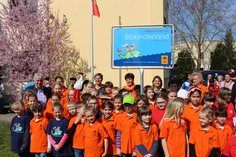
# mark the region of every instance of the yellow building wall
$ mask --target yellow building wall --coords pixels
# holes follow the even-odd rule
[[[140,83],[140,69],[124,69],[119,72],[119,69],[111,69],[111,28],[115,25],[119,25],[119,15],[121,18],[121,25],[131,25],[154,24],[163,24],[163,18],[164,14],[163,5],[163,0],[96,0],[100,11],[100,18],[96,17],[93,17],[94,27],[94,67],[95,65],[94,73],[101,72],[104,76],[104,82],[109,80],[113,82],[115,86],[124,85],[124,75],[129,72],[135,73],[135,83],[138,84]],[[90,0],[54,0],[51,6],[55,14],[59,11],[60,16],[64,15],[68,18],[68,22],[70,25],[69,33],[70,32],[73,43],[80,51],[80,55],[83,59],[87,60],[90,66]],[[156,69],[144,69],[144,85],[151,84],[152,78],[156,75],[161,76],[164,80],[164,71]],[[90,74],[86,75],[90,78]],[[122,82],[119,81],[121,77]]]

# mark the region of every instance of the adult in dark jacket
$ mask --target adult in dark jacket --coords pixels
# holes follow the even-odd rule
[[[52,93],[52,91],[50,87],[47,87],[43,86],[44,75],[41,73],[36,73],[34,76],[34,84],[28,87],[23,91],[27,91],[25,90],[30,89],[34,91],[37,96],[39,102],[45,107],[47,100],[51,97]]]

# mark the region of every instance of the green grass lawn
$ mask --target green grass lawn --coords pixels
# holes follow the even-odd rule
[[[0,157],[17,157],[17,154],[11,152],[10,147],[10,131],[9,127],[10,125],[11,124],[7,123],[0,122]]]

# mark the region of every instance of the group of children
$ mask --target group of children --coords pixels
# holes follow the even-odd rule
[[[216,157],[221,155],[225,157],[229,157],[229,144],[226,142],[230,141],[234,134],[234,123],[235,112],[233,104],[229,100],[231,91],[227,88],[221,88],[216,98],[212,93],[206,92],[202,98],[202,92],[200,88],[193,86],[188,89],[189,99],[177,98],[177,91],[171,89],[164,92],[155,92],[154,86],[145,86],[143,96],[134,91],[135,88],[133,75],[129,75],[125,78],[127,82],[126,90],[121,90],[109,98],[106,98],[112,93],[106,93],[107,89],[101,96],[106,99],[101,99],[97,96],[86,92],[81,95],[81,101],[78,103],[73,102],[68,91],[68,97],[62,94],[62,85],[56,83],[53,89],[54,93],[45,106],[37,102],[37,97],[33,92],[25,93],[24,102],[17,102],[13,104],[11,108],[16,114],[11,123],[11,136],[12,150],[17,153],[21,157],[46,157],[50,156],[61,157],[91,157],[120,156],[127,157],[132,156],[143,157],[184,157],[188,156],[195,157]],[[112,85],[108,83],[109,89]]]

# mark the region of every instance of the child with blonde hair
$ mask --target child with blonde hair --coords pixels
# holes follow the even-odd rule
[[[200,126],[192,131],[190,134],[189,143],[190,143],[189,148],[190,146],[190,156],[203,157],[218,157],[219,155],[220,148],[219,137],[219,132],[211,125],[213,120],[213,113],[212,109],[208,107],[204,107],[200,112],[199,116]]]
[[[187,131],[187,127],[185,121],[181,118],[183,111],[185,102],[181,99],[177,98],[169,102],[166,109],[163,119],[161,123],[160,136],[161,141],[165,156],[173,156],[184,157],[189,156],[188,153],[189,151],[187,146],[188,144]]]
[[[68,132],[72,140],[72,147],[74,151],[74,156],[77,157],[83,157],[84,155],[84,141],[83,130],[85,121],[84,112],[84,107],[85,105],[81,103],[77,104],[75,104],[76,110],[77,115],[71,118],[68,127]]]
[[[96,116],[97,112],[95,107],[93,106],[86,106],[84,112],[87,120],[84,126],[83,132],[84,138],[84,156],[87,157],[104,157],[107,155],[108,147],[108,136],[104,128],[100,122],[98,122]]]
[[[17,115],[12,119],[10,128],[11,130],[11,150],[16,153],[18,153],[18,156],[21,157],[31,156],[29,149],[30,138],[29,131],[30,127],[29,126],[31,118],[27,115],[24,112],[24,107],[23,103],[19,102],[15,102],[11,107],[11,110]]]

